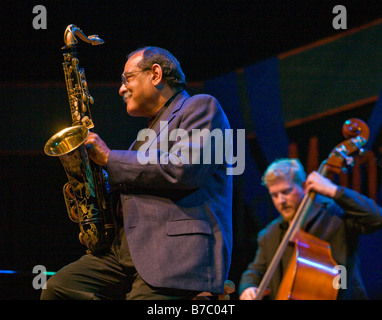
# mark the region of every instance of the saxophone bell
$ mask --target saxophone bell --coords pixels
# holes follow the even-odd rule
[[[48,140],[44,148],[44,152],[49,156],[61,156],[71,152],[76,149],[85,142],[88,135],[89,131],[85,126],[79,125],[78,126],[74,126],[66,128],[57,133]]]
[[[100,177],[100,175],[104,175],[100,168],[90,161],[84,143],[90,131],[84,125],[79,125],[66,128],[57,133],[49,139],[44,148],[44,152],[50,156],[57,156],[59,157],[67,175],[69,181],[63,186],[63,193],[68,215],[71,220],[78,223],[80,228],[80,232],[79,236],[80,242],[88,248],[88,252],[95,254],[103,254],[110,246],[115,234],[114,220],[110,213],[110,200],[107,192],[107,186],[103,186],[106,176]]]

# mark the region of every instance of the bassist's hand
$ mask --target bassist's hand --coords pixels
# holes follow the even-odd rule
[[[332,181],[315,171],[313,171],[313,172],[309,174],[305,183],[304,188],[305,186],[305,191],[308,192],[313,191],[322,195],[332,198],[334,198],[335,195],[337,191],[338,186],[332,182]]]

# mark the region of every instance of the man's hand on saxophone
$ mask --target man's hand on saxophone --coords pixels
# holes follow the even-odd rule
[[[106,144],[96,133],[90,132],[85,142],[84,143],[87,149],[88,154],[91,159],[97,164],[102,166],[106,166],[107,164],[108,159],[110,151],[111,151]]]

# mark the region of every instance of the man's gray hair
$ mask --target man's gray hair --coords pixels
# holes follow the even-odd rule
[[[179,90],[186,88],[186,83],[185,76],[181,68],[179,61],[167,50],[162,48],[151,46],[146,46],[138,49],[132,52],[128,55],[128,59],[136,53],[143,51],[143,57],[141,61],[137,65],[142,71],[150,70],[153,65],[157,64],[161,66],[163,75],[163,80],[172,88]]]

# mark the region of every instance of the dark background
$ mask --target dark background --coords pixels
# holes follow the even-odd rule
[[[78,258],[85,250],[77,241],[78,227],[67,219],[61,188],[67,180],[60,162],[42,155],[42,141],[35,142],[42,136],[48,138],[56,131],[48,120],[43,133],[34,123],[42,119],[62,117],[69,121],[69,106],[56,106],[53,100],[51,108],[43,107],[44,115],[39,115],[40,110],[28,109],[28,100],[33,102],[44,97],[33,95],[34,88],[65,88],[61,63],[62,59],[63,34],[67,25],[74,24],[81,28],[86,35],[97,34],[105,41],[105,45],[93,47],[81,42],[79,47],[81,64],[85,69],[89,87],[99,105],[106,105],[106,98],[97,94],[98,84],[115,87],[115,110],[121,114],[121,124],[109,124],[98,129],[111,138],[117,125],[122,126],[126,120],[131,126],[131,134],[126,140],[132,141],[142,119],[122,118],[126,116],[122,101],[116,94],[127,53],[146,44],[168,48],[179,60],[191,87],[201,82],[326,37],[340,34],[344,30],[336,30],[332,27],[333,7],[339,3],[347,8],[347,28],[352,29],[382,17],[382,1],[257,1],[248,1],[6,1],[1,8],[0,90],[4,98],[0,103],[1,128],[0,155],[0,198],[1,231],[0,236],[0,268],[20,271],[14,275],[0,275],[0,299],[37,299],[40,293],[31,287],[33,265],[44,265],[51,272]],[[241,273],[254,255],[256,232],[276,214],[272,210],[259,217],[254,210],[258,201],[269,201],[254,197],[253,203],[243,203],[240,191],[242,182],[239,176],[235,181],[234,210],[235,247],[230,277],[237,285]],[[289,138],[300,143],[302,156],[306,157],[306,138],[314,131],[323,141],[327,132],[324,127],[336,128],[343,119],[352,116],[367,117],[374,105],[368,105],[359,110],[340,114],[301,126],[288,129]],[[380,237],[368,238],[369,252],[361,252],[367,285],[374,298],[381,298],[381,289],[372,283],[382,283],[381,279],[369,278],[366,271],[375,264],[374,256],[382,250],[374,244],[380,243]],[[41,4],[47,8],[47,30],[33,30],[33,7]],[[29,136],[17,136],[16,128],[28,129]],[[93,110],[96,123],[102,116],[102,110]],[[21,100],[27,104],[21,110],[15,108]],[[8,131],[16,132],[9,136]],[[261,167],[265,163],[256,163]]]
[[[200,81],[231,71],[322,38],[337,34],[344,30],[335,30],[331,25],[335,16],[332,12],[334,6],[340,4],[347,8],[347,27],[350,29],[382,17],[382,2],[369,0],[339,1],[311,0],[289,1],[260,0],[244,1],[170,1],[72,1],[23,1],[17,0],[2,3],[1,16],[1,81],[45,82],[55,80],[62,81],[62,72],[60,63],[61,55],[60,49],[63,44],[63,33],[67,25],[74,24],[83,30],[86,35],[97,34],[105,40],[105,44],[96,48],[86,45],[81,46],[81,57],[84,62],[88,58],[93,65],[88,67],[88,78],[94,81],[120,81],[120,76],[127,53],[139,47],[146,45],[160,46],[168,49],[179,59],[189,81]],[[40,4],[47,8],[47,30],[33,30],[32,21],[36,15],[32,13],[33,7]]]

